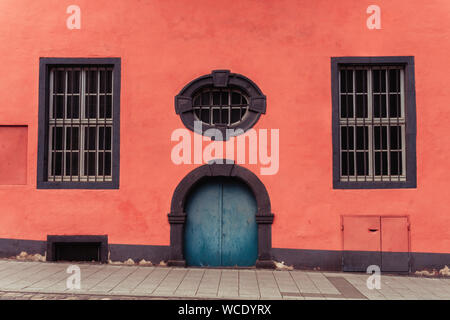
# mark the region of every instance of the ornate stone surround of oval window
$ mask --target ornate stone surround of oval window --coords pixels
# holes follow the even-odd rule
[[[191,130],[195,132],[196,128],[194,125],[195,121],[201,122],[201,132],[196,133],[208,136],[213,136],[218,140],[221,138],[214,135],[214,131],[209,129],[216,129],[221,131],[223,140],[241,134],[254,126],[262,114],[266,113],[266,97],[255,83],[243,75],[232,73],[228,70],[214,70],[210,74],[202,76],[192,81],[183,88],[175,98],[175,112],[179,114],[184,125]]]

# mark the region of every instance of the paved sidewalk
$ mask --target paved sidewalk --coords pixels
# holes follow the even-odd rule
[[[401,299],[443,299],[450,300],[450,278],[424,278],[404,276],[381,275],[381,290],[371,290],[367,288],[366,281],[369,275],[350,273],[263,270],[257,269],[209,269],[90,264],[77,264],[81,271],[81,289],[68,289],[66,285],[67,278],[72,275],[65,271],[72,263],[29,262],[13,260],[0,260],[0,299],[167,299],[330,299]]]

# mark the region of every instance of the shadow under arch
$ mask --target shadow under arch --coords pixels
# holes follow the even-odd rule
[[[181,181],[176,188],[173,194],[171,204],[171,210],[168,215],[168,219],[170,224],[170,254],[169,265],[176,266],[186,266],[186,263],[183,250],[184,244],[184,225],[186,221],[186,214],[184,210],[186,200],[190,191],[203,177],[233,177],[239,179],[248,185],[255,197],[257,205],[256,222],[258,225],[258,258],[256,262],[256,267],[261,268],[274,268],[271,253],[272,246],[271,235],[271,229],[274,217],[271,208],[270,199],[267,191],[264,185],[254,173],[240,165],[225,163],[225,158],[222,165],[215,163],[202,165],[188,173]]]

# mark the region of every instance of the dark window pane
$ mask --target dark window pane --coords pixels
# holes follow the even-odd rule
[[[383,118],[387,116],[386,101],[386,95],[384,94],[380,95],[373,95],[373,109],[374,107],[373,114],[374,112],[373,116],[377,118]]]
[[[349,95],[341,95],[341,118],[353,118],[353,96]]]
[[[99,152],[98,155],[98,174],[107,176],[111,175],[111,154],[110,152],[102,153],[104,152]],[[104,155],[105,153],[105,157],[104,159]]]
[[[53,118],[55,118],[62,119],[64,116],[64,96],[62,95],[55,95],[54,98],[54,103]]]
[[[390,94],[389,97],[389,113],[390,117],[401,117],[400,110],[400,95],[396,94]]]
[[[389,81],[389,91],[392,92],[400,92],[400,70],[398,69],[390,69],[388,73]]]
[[[79,93],[80,89],[80,71],[76,70],[71,70],[67,71],[67,92],[70,93]]]
[[[400,149],[402,148],[401,133],[401,126],[391,126],[390,129],[390,149]]]
[[[95,152],[85,152],[84,157],[84,175],[95,175]]]
[[[341,156],[342,175],[354,175],[354,152],[343,152],[342,151]]]
[[[65,71],[63,70],[55,70],[54,75],[54,93],[65,93]]]
[[[63,148],[63,128],[61,127],[53,127],[53,146],[52,150],[62,150]]]
[[[112,71],[108,70],[101,70],[100,73],[100,93],[111,93],[112,91]]]
[[[222,123],[227,124],[228,124],[229,113],[228,109],[222,109]]]
[[[366,118],[368,115],[368,108],[367,95],[357,95],[356,98],[356,117],[359,118]]]
[[[341,93],[348,93],[353,92],[353,70],[341,70],[340,73],[340,79]]]
[[[222,105],[228,105],[229,103],[229,96],[228,92],[222,92],[221,95],[221,99],[222,99],[221,101]]]
[[[101,95],[99,101],[100,99],[100,108],[99,113],[100,111],[99,117],[101,118],[105,118],[105,109],[106,111],[106,118],[111,118],[112,102],[112,96],[108,95],[107,96]]]
[[[201,101],[202,105],[206,106],[210,105],[210,92],[205,92],[201,94]]]
[[[381,126],[375,126],[374,129],[374,138],[375,150],[386,149],[387,149],[387,127],[385,126],[379,127]],[[380,146],[380,140],[382,142],[381,149]]]
[[[240,105],[242,103],[241,100],[241,96],[240,94],[236,92],[232,92],[231,97],[231,104],[236,105]]]
[[[391,152],[390,153],[390,161],[391,171],[391,175],[401,175],[402,173],[402,153],[398,151],[393,151]]]
[[[111,169],[112,165],[111,156],[111,152],[106,152],[105,155],[105,170],[104,174],[107,175],[111,175]]]
[[[92,95],[90,96],[86,96],[85,109],[85,117],[88,118],[96,118],[97,116],[97,97],[96,95]]]
[[[66,166],[65,172],[66,170],[66,175],[70,175],[74,176],[74,175],[78,176],[78,167],[79,161],[78,156],[78,152],[71,152],[73,153],[68,152],[67,154],[66,152],[66,163],[65,168]]]
[[[79,143],[79,128],[77,127],[67,127],[66,130],[66,150],[78,150],[79,148],[78,141]]]
[[[220,92],[216,92],[218,91],[212,93],[213,99],[213,105],[219,105],[221,104],[220,99],[221,97]]]
[[[353,150],[354,148],[354,127],[341,127],[341,146],[342,150]]]
[[[84,142],[85,140],[84,148],[87,150],[95,150],[96,142],[96,127],[86,127],[85,129],[85,133]]]
[[[387,156],[387,152],[375,152],[375,175],[381,175],[381,171],[383,175],[387,175],[388,174],[388,170],[387,165],[388,167]]]
[[[239,108],[233,108],[231,111],[231,123],[233,123],[238,121],[241,119],[240,112],[241,114],[241,109]]]
[[[104,150],[104,145],[106,148],[106,150],[111,150],[111,127],[99,127],[99,150]],[[106,136],[104,133],[106,128]]]
[[[202,108],[201,111],[201,121],[208,124],[210,123],[210,109],[206,108]]]
[[[386,70],[373,70],[372,73],[372,84],[373,92],[386,92]]]
[[[357,175],[368,175],[368,164],[369,166],[368,157],[368,152],[357,152],[356,155],[356,161]]]
[[[366,70],[356,70],[355,73],[355,86],[356,92],[360,93],[367,92],[367,77]]]
[[[89,70],[88,72],[87,70],[86,87],[86,92],[91,93],[97,93],[97,86],[98,78],[97,71],[95,70]]]
[[[213,124],[216,124],[221,123],[220,118],[220,110],[218,109],[213,109]]]
[[[356,127],[356,146],[357,150],[367,150],[368,148],[368,127],[366,126],[360,126]]]
[[[62,152],[56,152],[52,154],[53,158],[53,164],[51,170],[52,175],[62,175],[62,163],[63,161],[62,156]]]
[[[71,119],[69,118],[77,119],[79,118],[79,114],[80,104],[79,96],[73,95],[75,96],[67,96],[67,118]]]
[[[104,153],[102,152],[98,152],[97,156],[98,164],[98,175],[100,176],[104,174],[103,171],[103,167],[104,167],[103,163],[104,159]]]

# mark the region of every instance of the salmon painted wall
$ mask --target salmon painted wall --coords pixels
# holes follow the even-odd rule
[[[272,230],[273,248],[289,248],[341,250],[340,216],[346,214],[409,215],[411,224],[411,250],[418,252],[450,252],[450,171],[446,168],[450,157],[449,100],[450,4],[449,0],[413,1],[374,0],[316,1],[299,0],[237,1],[178,0],[172,1],[2,0],[0,4],[0,55],[2,62],[0,82],[0,125],[28,125],[27,185],[0,185],[0,238],[45,240],[47,234],[108,234],[110,243],[169,245],[169,225],[167,216],[173,191],[181,179],[198,165],[175,165],[170,161],[171,149],[177,143],[169,141],[172,131],[184,126],[174,111],[174,96],[190,81],[215,69],[229,69],[253,79],[267,96],[267,114],[262,116],[255,128],[280,129],[280,169],[275,176],[260,176],[258,164],[246,166],[258,175],[269,191],[275,218]],[[417,120],[417,189],[365,190],[332,190],[331,104],[330,56],[383,56],[415,56]],[[120,190],[36,190],[37,157],[39,57],[122,57]],[[371,3],[381,7],[381,30],[368,30],[366,9]],[[66,7],[76,3],[81,9],[81,30],[68,30]]]

